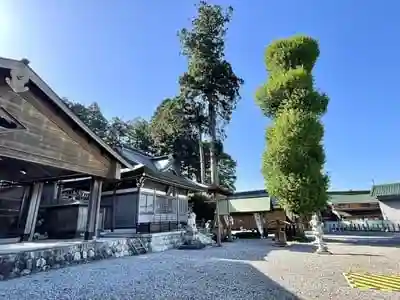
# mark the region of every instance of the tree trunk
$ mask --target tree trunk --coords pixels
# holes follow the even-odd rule
[[[210,136],[211,140],[210,145],[210,162],[211,184],[218,185],[219,183],[218,173],[217,166],[218,168],[216,153],[216,143],[217,139],[216,134],[216,117],[215,108],[213,104],[209,102],[209,110],[210,126],[209,131],[210,129]]]
[[[210,101],[208,106],[209,112],[209,133],[211,138],[210,147],[210,158],[211,180],[211,185],[218,185],[219,183],[218,173],[217,166],[216,147],[216,115],[215,108],[212,102]],[[219,209],[218,200],[214,191],[214,199],[216,204],[217,226],[217,245],[221,247],[221,233],[220,222]]]
[[[307,239],[305,233],[305,228],[304,223],[307,222],[307,218],[306,218],[303,216],[298,216],[296,219],[296,239],[300,241],[306,241]]]
[[[202,137],[202,132],[201,127],[200,125],[198,129],[199,133],[199,149],[200,173],[200,181],[203,185],[205,182],[205,166],[204,155],[204,151]]]

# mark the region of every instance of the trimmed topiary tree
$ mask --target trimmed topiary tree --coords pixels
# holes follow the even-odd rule
[[[267,117],[272,119],[272,125],[266,130],[266,149],[263,155],[262,170],[268,192],[277,198],[281,206],[287,210],[296,214],[301,217],[305,217],[317,212],[325,207],[327,202],[327,191],[329,183],[329,178],[324,172],[325,155],[322,143],[324,132],[324,128],[320,119],[326,111],[329,100],[326,95],[317,91],[314,86],[312,70],[319,55],[319,47],[317,41],[307,36],[295,36],[290,38],[275,41],[266,49],[265,62],[269,77],[265,85],[258,89],[256,95],[256,102]]]

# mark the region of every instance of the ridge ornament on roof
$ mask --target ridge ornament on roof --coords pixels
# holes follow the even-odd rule
[[[22,59],[21,62],[22,62],[22,66],[17,67],[10,70],[10,79],[8,76],[5,80],[6,82],[15,93],[21,93],[29,91],[29,88],[25,85],[27,85],[30,79],[28,65],[30,60],[26,59]]]

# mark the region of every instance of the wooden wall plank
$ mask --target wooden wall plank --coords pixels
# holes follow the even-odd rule
[[[111,159],[105,156],[96,145],[92,144],[83,136],[77,132],[64,120],[46,103],[29,92],[18,95],[14,93],[6,86],[0,86],[0,107],[2,107],[26,127],[26,130],[16,130],[12,132],[0,131],[0,156],[6,156],[41,164],[60,168],[101,177],[109,177],[115,175],[115,166]]]

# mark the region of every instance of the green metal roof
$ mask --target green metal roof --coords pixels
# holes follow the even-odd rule
[[[219,208],[219,212],[221,215],[225,215],[229,213],[245,213],[265,211],[271,211],[271,201],[269,197],[254,197],[256,198],[251,198],[222,200],[218,201]]]
[[[247,192],[240,192],[228,197],[228,200],[224,199],[219,201],[219,209],[221,216],[229,213],[245,213],[265,211],[271,211],[271,199],[266,191],[249,191]],[[366,203],[377,203],[378,201],[376,197],[372,195],[369,190],[350,190],[346,191],[329,191],[328,194],[329,197],[328,202],[331,204]],[[398,184],[398,192],[400,196],[400,184]],[[279,207],[277,203],[273,206]]]
[[[373,197],[392,196],[400,196],[400,183],[392,183],[390,184],[374,185],[372,188],[371,192],[371,196]]]
[[[370,191],[366,190],[364,191],[334,191],[328,192],[328,198],[329,196],[328,202],[332,204],[338,204],[359,203],[377,203],[378,201],[375,197],[371,196]]]

